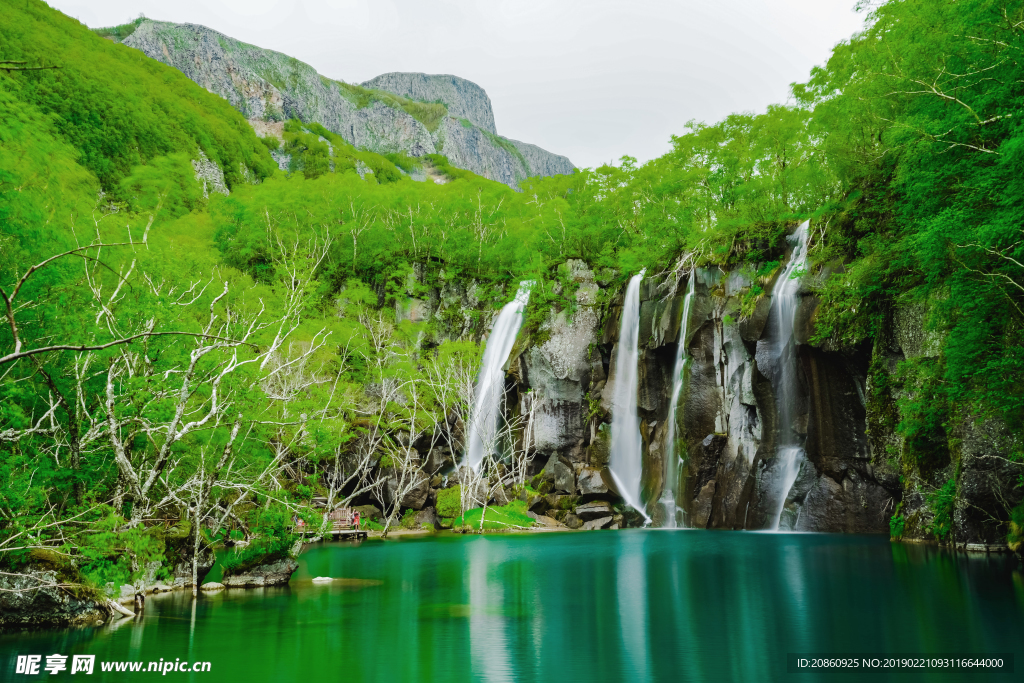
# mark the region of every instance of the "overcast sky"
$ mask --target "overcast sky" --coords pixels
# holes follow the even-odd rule
[[[153,19],[203,24],[239,40],[295,56],[329,77],[357,83],[391,70],[454,74],[480,84],[491,97],[498,133],[568,156],[577,166],[595,166],[628,154],[644,161],[663,154],[689,119],[715,121],[734,111],[762,111],[768,104],[787,101],[789,83],[806,79],[810,68],[825,61],[834,45],[859,30],[864,16],[853,11],[856,0],[338,0],[53,0],[49,4],[93,27],[121,24],[142,14]]]

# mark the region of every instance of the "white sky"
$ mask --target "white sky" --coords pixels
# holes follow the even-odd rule
[[[789,83],[805,80],[811,67],[825,62],[833,46],[860,29],[864,16],[853,11],[854,0],[338,0],[53,0],[49,4],[93,28],[123,23],[143,13],[152,19],[203,24],[239,40],[295,56],[329,77],[358,83],[391,70],[454,74],[480,84],[491,97],[498,133],[565,155],[578,166],[596,166],[627,154],[645,161],[667,152],[672,134],[681,134],[688,119],[715,121],[734,111],[762,111],[768,104],[787,101]]]

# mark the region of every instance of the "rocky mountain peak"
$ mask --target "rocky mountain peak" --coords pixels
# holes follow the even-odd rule
[[[426,102],[440,102],[446,104],[450,116],[461,119],[465,119],[481,129],[497,135],[491,102],[485,90],[475,83],[454,75],[395,72],[383,74],[363,83],[363,87],[390,92],[414,100]]]

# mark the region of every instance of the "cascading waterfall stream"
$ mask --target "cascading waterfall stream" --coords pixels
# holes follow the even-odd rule
[[[642,456],[642,441],[639,426],[638,409],[638,341],[640,308],[639,289],[644,271],[631,278],[626,291],[621,320],[615,368],[615,384],[612,411],[611,450],[609,470],[619,492],[625,502],[647,518],[641,498]]]
[[[528,302],[533,281],[523,281],[520,286],[514,300],[505,305],[499,314],[486,343],[481,370],[474,392],[474,403],[471,413],[468,445],[464,463],[478,473],[487,451],[495,449],[495,439],[501,407],[505,377],[504,366],[508,359],[523,321],[523,312]]]
[[[679,516],[682,512],[677,503],[679,496],[679,471],[683,461],[675,455],[675,447],[678,436],[677,420],[676,416],[680,398],[685,380],[685,372],[689,357],[685,350],[688,333],[689,312],[695,288],[696,270],[692,270],[690,275],[681,316],[679,336],[673,372],[673,387],[668,415],[667,438],[663,493],[660,502],[665,512],[664,527],[675,528],[680,526]]]
[[[809,231],[809,221],[802,223],[790,239],[796,242],[790,261],[777,282],[773,293],[772,312],[777,321],[777,338],[773,340],[777,353],[777,365],[775,389],[778,406],[779,425],[776,457],[781,466],[776,476],[778,483],[778,504],[772,529],[778,530],[787,497],[797,478],[803,456],[803,446],[794,429],[795,408],[798,397],[798,389],[795,329],[795,317],[799,301],[800,279],[794,276],[804,271],[808,262],[807,246]]]

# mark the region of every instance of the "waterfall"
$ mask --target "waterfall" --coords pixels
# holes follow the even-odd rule
[[[640,307],[639,296],[640,282],[644,275],[642,271],[631,278],[627,288],[622,312],[615,370],[615,382],[612,411],[611,448],[609,470],[619,492],[627,504],[647,517],[641,498],[642,456],[642,445],[637,408],[638,402],[638,340]]]
[[[676,415],[685,378],[685,371],[689,358],[686,352],[686,345],[688,334],[689,313],[695,287],[696,268],[690,274],[687,290],[685,294],[673,372],[673,384],[667,426],[663,493],[660,502],[665,512],[664,527],[675,528],[679,526],[678,516],[681,511],[677,503],[679,495],[679,473],[682,460],[676,456],[675,447],[678,436],[677,419]]]
[[[486,454],[494,449],[504,390],[505,373],[504,368],[513,347],[523,319],[522,314],[528,301],[532,281],[523,281],[520,286],[515,298],[503,307],[496,320],[486,343],[481,370],[474,392],[474,402],[470,418],[468,447],[464,464],[478,472]]]
[[[777,355],[775,391],[778,407],[779,426],[776,457],[781,469],[776,473],[778,504],[772,528],[778,530],[787,497],[797,477],[803,457],[803,446],[794,429],[794,411],[798,396],[796,345],[794,330],[795,317],[799,301],[800,280],[795,276],[805,270],[808,258],[807,249],[809,220],[801,224],[790,240],[796,242],[789,262],[776,284],[773,292],[772,313],[776,318],[777,335],[773,342]]]

